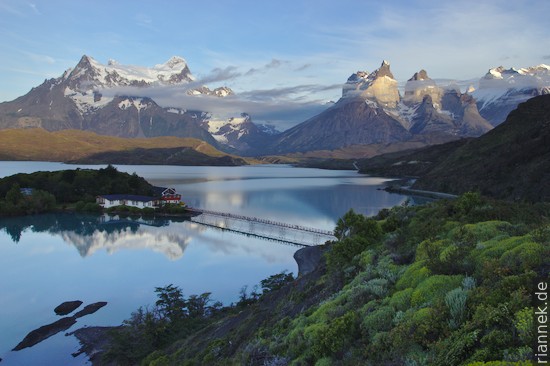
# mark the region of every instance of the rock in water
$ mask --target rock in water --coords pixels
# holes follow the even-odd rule
[[[57,315],[59,315],[63,316],[68,314],[75,310],[82,305],[82,301],[77,300],[75,301],[68,301],[64,302],[55,308],[54,311]]]
[[[76,317],[66,317],[61,319],[60,319],[53,323],[46,325],[34,330],[29,333],[25,337],[12,351],[18,351],[25,348],[31,347],[56,334],[62,331],[69,329],[72,325],[76,323]]]
[[[97,303],[90,304],[84,307],[81,311],[77,312],[74,316],[75,319],[78,318],[94,313],[106,305],[107,305],[107,302],[95,302]]]

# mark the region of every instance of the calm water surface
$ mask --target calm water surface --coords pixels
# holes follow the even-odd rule
[[[79,348],[77,339],[62,332],[33,347],[15,352],[10,351],[32,330],[58,320],[52,309],[64,301],[80,300],[87,304],[105,300],[109,304],[94,314],[79,319],[69,332],[85,326],[118,325],[140,306],[153,305],[155,301],[154,288],[171,284],[181,287],[185,295],[212,292],[212,297],[227,304],[237,300],[239,291],[245,285],[251,287],[270,275],[286,270],[297,273],[297,266],[292,257],[297,247],[223,231],[182,220],[161,220],[142,222],[118,221],[103,222],[97,215],[49,214],[30,217],[0,219],[0,310],[0,355],[3,365],[80,365],[88,363],[84,355],[74,358],[70,355]],[[175,187],[182,196],[182,200],[190,206],[257,217],[328,230],[332,230],[338,218],[351,208],[367,215],[375,214],[379,209],[403,203],[408,197],[378,190],[386,179],[366,177],[351,171],[335,171],[277,166],[217,167],[137,166],[116,166],[121,171],[136,173],[156,185]],[[0,162],[0,176],[46,170],[75,169],[74,165],[45,162]],[[82,168],[100,168],[101,166],[82,166]]]

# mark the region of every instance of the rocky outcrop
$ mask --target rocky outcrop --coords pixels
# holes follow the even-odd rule
[[[425,96],[429,96],[433,104],[440,106],[443,89],[437,86],[434,80],[430,78],[425,70],[421,70],[415,74],[406,82],[403,102],[407,105],[411,105],[423,102]]]
[[[398,89],[398,84],[390,70],[390,63],[384,60],[380,68],[370,74],[365,71],[360,71],[350,76],[343,88],[342,97],[353,98],[358,97],[375,102],[384,107],[391,108],[395,108],[400,101],[400,97]]]
[[[448,135],[457,137],[478,137],[493,128],[479,113],[474,99],[469,95],[461,93],[457,87],[440,88],[433,80],[429,78],[425,70],[421,70],[413,75],[406,84],[403,102],[409,109],[415,111],[409,114],[409,122],[411,123],[410,132],[414,134],[431,134]]]
[[[54,311],[57,315],[61,315],[63,316],[68,314],[72,312],[82,305],[82,301],[77,300],[75,301],[70,301],[64,302],[56,307]]]
[[[298,278],[312,272],[318,267],[323,257],[322,257],[325,250],[324,247],[318,246],[313,246],[311,247],[306,247],[302,248],[295,252],[293,256],[298,265]]]

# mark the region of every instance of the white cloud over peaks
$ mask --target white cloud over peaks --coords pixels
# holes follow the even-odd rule
[[[230,66],[223,68],[216,68],[211,71],[207,76],[202,77],[191,85],[187,84],[189,89],[190,89],[210,83],[220,82],[234,79],[238,77],[242,76],[242,73],[238,71],[238,68],[234,66]]]
[[[280,129],[286,129],[317,114],[326,108],[325,102],[317,100],[306,100],[300,97],[292,97],[294,93],[312,92],[337,87],[335,86],[305,85],[284,88],[248,91],[237,95],[233,95],[222,98],[214,96],[202,95],[189,95],[187,91],[203,84],[191,83],[191,84],[171,86],[156,86],[147,88],[129,87],[123,87],[101,90],[102,94],[107,97],[123,96],[144,97],[151,98],[162,107],[173,107],[191,110],[199,110],[208,112],[217,117],[222,118],[236,117],[241,113],[249,113],[255,122],[268,122],[274,124]]]
[[[234,66],[213,69],[207,75],[200,77],[194,82],[176,85],[158,85],[146,88],[132,87],[122,87],[106,89],[99,92],[107,97],[123,96],[144,97],[152,98],[160,107],[172,107],[190,110],[198,110],[208,112],[218,118],[228,118],[237,116],[243,113],[248,113],[255,122],[275,124],[279,130],[284,130],[313,116],[327,108],[326,101],[317,97],[321,92],[334,91],[337,95],[343,84],[322,85],[318,84],[304,84],[257,89],[242,90],[233,95],[222,98],[216,96],[202,95],[189,95],[189,91],[205,85],[219,84],[229,81],[234,81],[239,84],[250,75],[250,70],[254,69],[256,73],[266,73],[290,62],[273,59],[259,68],[252,68],[244,73]]]

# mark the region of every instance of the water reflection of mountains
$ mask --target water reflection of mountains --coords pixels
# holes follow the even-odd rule
[[[8,218],[3,218],[0,222],[0,230],[4,230],[11,238],[13,242],[18,243],[25,231],[40,233],[47,233],[61,236],[64,241],[76,247],[82,257],[88,256],[100,249],[105,249],[109,254],[120,249],[131,249],[148,248],[162,253],[170,259],[177,259],[181,257],[190,240],[188,236],[161,229],[170,225],[171,222],[184,222],[183,218],[160,219],[156,218],[141,218],[86,214],[73,213],[69,214],[52,213],[39,215]]]

